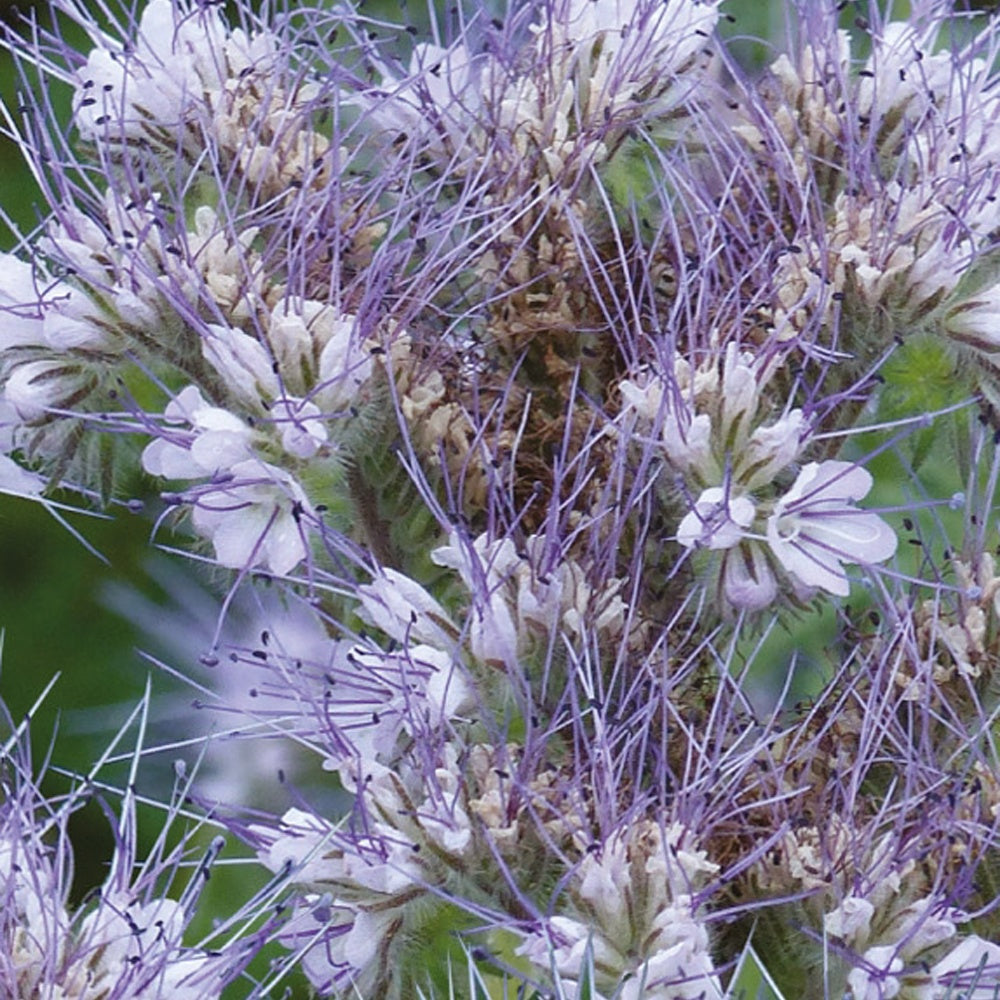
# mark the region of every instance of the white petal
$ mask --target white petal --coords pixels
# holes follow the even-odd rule
[[[197,531],[211,538],[218,562],[223,566],[239,569],[258,564],[261,560],[259,545],[260,539],[270,520],[270,513],[255,506],[241,506],[238,497],[221,492],[203,499],[193,510],[192,521]]]
[[[211,475],[229,470],[238,463],[251,457],[251,450],[246,434],[220,430],[207,432],[200,435],[191,443],[190,456],[201,468],[201,475]]]
[[[787,508],[798,502],[809,504],[824,500],[835,499],[856,501],[867,495],[873,483],[871,475],[862,467],[850,462],[838,461],[825,461],[821,463],[810,463],[804,466],[792,487],[785,496],[783,502]]]
[[[265,565],[274,573],[280,576],[287,575],[307,557],[308,552],[304,536],[304,530],[296,519],[288,510],[281,510],[268,530],[262,546]]]
[[[359,587],[358,593],[365,616],[374,625],[399,642],[418,641],[430,643],[438,648],[447,649],[453,644],[448,631],[458,634],[441,605],[417,582],[392,568],[383,568],[370,584]]]
[[[188,479],[199,478],[205,474],[205,467],[194,459],[187,447],[162,439],[157,439],[150,443],[143,451],[141,458],[142,465],[146,473],[168,479]]]
[[[831,550],[844,561],[867,564],[881,562],[891,557],[896,551],[898,540],[892,528],[876,514],[846,511],[835,515],[803,518],[802,535]]]
[[[1000,982],[1000,945],[986,941],[975,934],[961,941],[942,959],[932,967],[931,973],[936,982],[943,980],[961,992],[961,996],[970,1000],[995,1000]],[[970,989],[974,982],[976,987]]]
[[[776,517],[769,518],[767,532],[770,548],[785,570],[794,575],[804,586],[821,588],[838,596],[847,596],[849,592],[848,580],[839,560],[835,554],[824,548],[811,543],[808,538],[802,537],[789,541],[780,538],[774,528]]]
[[[24,469],[6,455],[0,454],[0,492],[24,496],[39,496],[45,484],[43,477]]]

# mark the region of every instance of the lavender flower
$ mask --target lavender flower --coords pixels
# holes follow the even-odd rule
[[[600,856],[587,856],[576,871],[572,893],[584,921],[558,915],[520,949],[535,965],[557,969],[563,989],[569,990],[585,976],[584,956],[591,949],[603,990],[605,980],[616,997],[678,997],[723,996],[710,954],[708,932],[694,914],[692,891],[718,868],[701,852],[693,849],[686,831],[676,824],[665,831],[642,824],[629,830],[627,844],[622,835],[609,837]],[[634,965],[637,948],[640,962]]]
[[[0,304],[11,320],[0,340],[1,487],[36,495],[45,475],[90,494],[113,490],[113,472],[145,472],[203,560],[232,572],[223,607],[257,606],[253,639],[211,638],[245,677],[218,685],[230,717],[316,758],[322,777],[271,814],[224,813],[289,897],[277,938],[286,949],[260,994],[297,966],[321,994],[405,997],[447,989],[457,961],[488,991],[623,998],[739,995],[751,945],[787,996],[807,995],[820,969],[829,995],[935,997],[957,988],[983,994],[996,977],[996,902],[981,889],[999,846],[1000,776],[991,737],[1000,616],[992,515],[1000,469],[996,443],[953,388],[952,365],[967,364],[989,397],[994,372],[995,30],[974,23],[959,42],[953,4],[926,0],[898,24],[874,1],[848,30],[832,5],[788,4],[795,44],[758,77],[739,65],[717,28],[724,6],[692,0],[513,3],[504,18],[442,14],[430,35],[382,22],[350,6],[244,13],[231,26],[214,7],[156,1],[107,26],[61,0],[55,8],[83,27],[94,49],[77,54],[52,32],[9,43],[43,86],[18,135],[50,202],[51,217],[4,262]],[[146,898],[132,909],[155,920],[183,962],[215,971],[214,957],[178,943],[185,912]],[[115,910],[74,918],[59,920],[114,954]],[[920,344],[945,368],[950,394],[932,408],[922,396]],[[67,133],[48,111],[45,86],[69,89],[74,123]],[[806,653],[809,608],[827,611],[837,633]],[[764,661],[791,665],[766,696],[751,679]],[[959,442],[960,470],[928,429]]]
[[[804,586],[822,587],[832,593],[847,596],[848,590],[847,580],[841,562],[877,563],[889,558],[896,551],[897,539],[891,528],[877,515],[858,513],[852,503],[864,497],[871,488],[872,478],[865,470],[849,463],[831,461],[820,464],[810,463],[803,468],[790,489],[777,503],[767,525],[768,542],[778,561]]]
[[[192,834],[183,835],[175,846],[169,846],[168,834],[171,823],[179,818],[179,805],[169,804],[164,827],[145,860],[139,859],[135,793],[128,791],[114,820],[115,849],[105,882],[74,910],[69,903],[73,864],[68,821],[90,795],[85,784],[76,784],[63,796],[47,797],[32,772],[26,724],[10,736],[4,748],[3,805],[0,814],[0,897],[4,903],[0,926],[0,987],[9,996],[134,998],[165,995],[189,998],[221,996],[226,985],[236,979],[266,935],[258,931],[222,942],[235,923],[221,929],[211,946],[184,943],[208,871],[223,846],[217,837],[201,860],[194,859]],[[179,901],[164,894],[169,885],[184,878]],[[236,921],[253,916],[250,909]]]
[[[719,573],[721,594],[732,607],[758,611],[772,602],[779,593],[775,571],[779,567],[789,575],[796,594],[818,587],[845,597],[849,591],[842,562],[880,563],[896,551],[896,535],[878,515],[857,512],[852,503],[868,494],[873,480],[863,468],[844,462],[807,463],[784,494],[775,488],[798,459],[810,431],[802,410],[795,409],[772,424],[759,424],[759,412],[768,406],[763,391],[773,372],[757,369],[730,344],[720,365],[693,371],[683,358],[675,363],[675,398],[667,397],[663,383],[647,378],[623,381],[620,388],[627,405],[624,417],[657,426],[662,420],[662,451],[667,464],[693,490],[703,486],[676,528],[677,541],[684,547],[723,551]],[[766,540],[767,550],[760,550],[758,540]]]

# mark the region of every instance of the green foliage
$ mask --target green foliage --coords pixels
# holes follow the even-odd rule
[[[781,992],[750,942],[749,939],[728,988],[728,1000],[786,1000]]]
[[[602,171],[603,185],[614,209],[620,225],[627,229],[629,225],[629,216],[634,206],[646,206],[657,186],[654,180],[655,154],[648,141],[628,137]]]
[[[956,404],[971,394],[969,379],[961,377],[955,352],[943,338],[931,333],[921,333],[905,338],[879,371],[886,381],[879,398],[878,418],[883,421],[897,421],[943,409]],[[940,432],[939,428],[926,427],[916,431],[909,440],[908,447],[914,468],[918,468],[925,462]]]

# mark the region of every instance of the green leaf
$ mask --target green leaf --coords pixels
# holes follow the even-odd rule
[[[594,962],[593,941],[590,937],[587,942],[582,965],[582,975],[578,985],[577,1000],[593,1000],[595,988],[595,975]]]

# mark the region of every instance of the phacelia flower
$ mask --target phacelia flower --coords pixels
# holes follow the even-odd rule
[[[745,496],[729,497],[723,487],[709,487],[702,492],[691,511],[686,515],[677,528],[677,539],[680,544],[688,548],[698,545],[711,549],[730,549],[739,542],[754,519],[756,512],[753,502]]]
[[[875,564],[890,558],[896,550],[897,538],[891,527],[876,514],[861,512],[853,505],[870,491],[873,479],[865,469],[847,462],[827,461],[805,465],[790,489],[777,502],[767,522],[767,542],[778,562],[801,586],[821,588],[840,596],[848,596],[849,586],[843,563]]]
[[[77,788],[62,796],[47,799],[31,773],[26,729],[6,742],[0,781],[0,955],[0,994],[11,997],[58,997],[62,1000],[91,1000],[98,997],[132,1000],[167,995],[185,1000],[221,997],[227,984],[235,979],[261,942],[254,934],[242,942],[216,943],[214,947],[194,946],[185,941],[204,879],[223,844],[217,837],[204,859],[193,865],[191,879],[178,900],[163,895],[191,852],[190,837],[183,837],[171,851],[162,840],[143,861],[139,859],[134,794],[128,793],[114,824],[114,851],[105,882],[75,909],[69,901],[74,857],[68,831],[69,818],[83,803],[84,793]],[[177,817],[177,806],[168,806],[168,821]]]
[[[222,481],[196,488],[189,494],[192,504],[192,524],[197,532],[212,542],[217,560],[221,565],[238,569],[261,565],[280,576],[287,575],[308,557],[308,521],[314,517],[310,503],[299,485],[284,470],[255,459],[248,459],[231,465]]]
[[[591,953],[600,996],[671,1000],[675,998],[722,997],[721,985],[712,962],[708,930],[696,914],[693,892],[719,868],[691,844],[689,836],[678,823],[662,831],[654,825],[640,824],[638,828],[609,838],[598,852],[584,857],[569,886],[575,908],[575,917],[556,916],[531,935],[519,949],[533,964],[558,976],[563,989],[571,990],[587,975],[587,955]],[[669,855],[661,853],[669,843]]]
[[[126,52],[111,42],[94,49],[77,75],[78,82],[74,104],[74,121],[82,136],[96,141],[151,140],[173,147],[172,134],[182,135],[198,122],[199,113],[223,103],[227,84],[240,78],[240,74],[271,55],[273,41],[266,36],[250,37],[240,29],[230,32],[217,11],[163,0],[151,0],[143,10],[134,41]],[[192,151],[198,151],[196,128],[187,138]]]

